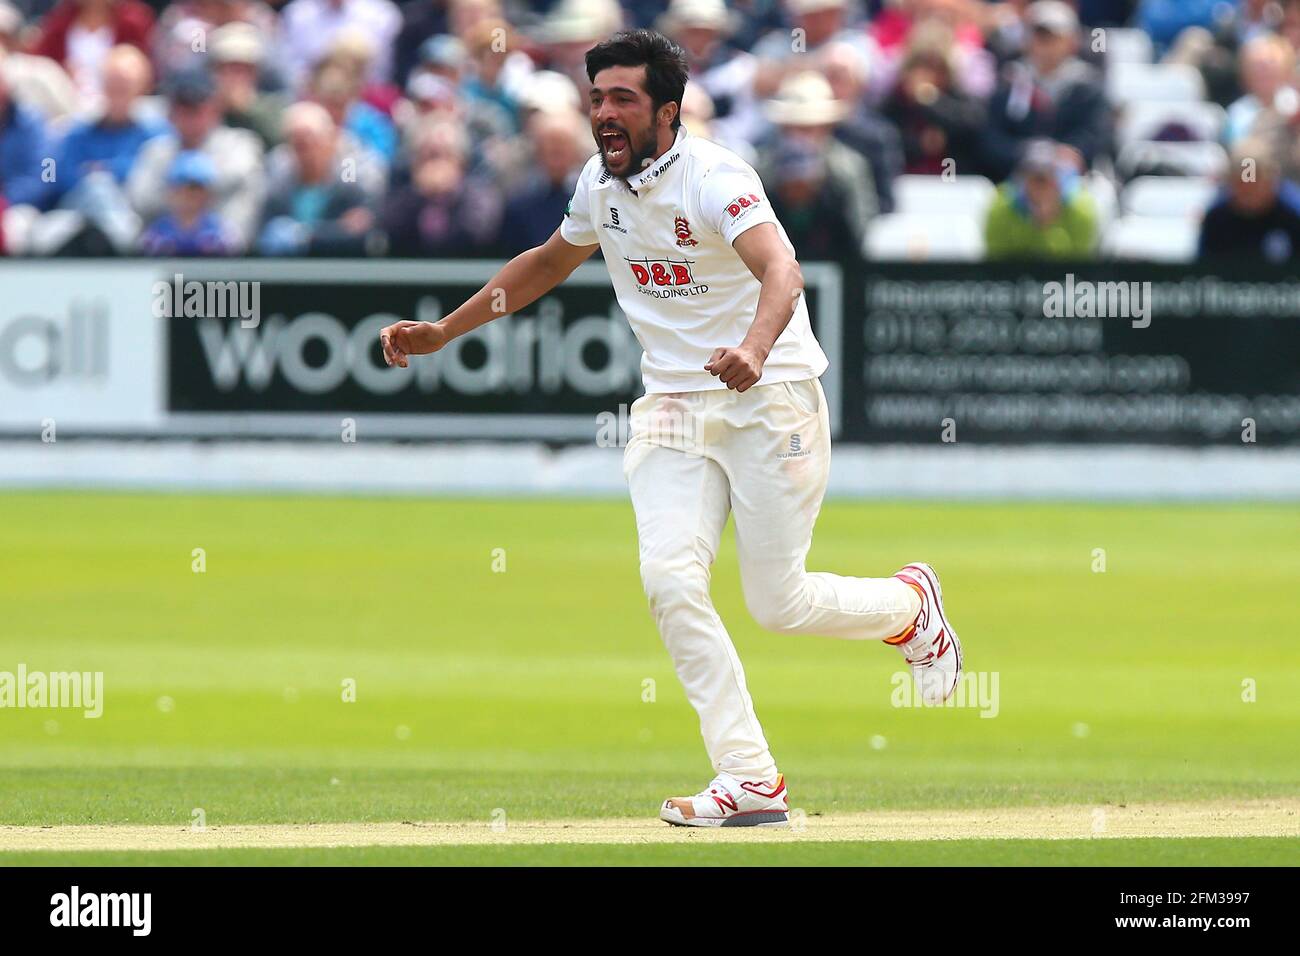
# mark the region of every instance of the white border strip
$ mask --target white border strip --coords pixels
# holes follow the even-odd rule
[[[537,443],[406,444],[366,441],[357,444],[279,441],[214,442],[62,440],[56,443],[0,442],[0,488],[83,488],[147,490],[494,496],[624,497],[621,449],[581,445],[554,450]],[[915,447],[843,445],[834,451],[829,495],[848,498],[1150,500],[1300,500],[1300,449],[1228,448],[1192,449],[1146,446]]]

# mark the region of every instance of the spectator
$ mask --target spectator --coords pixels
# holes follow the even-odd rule
[[[1262,110],[1277,105],[1292,112],[1300,105],[1300,96],[1291,84],[1295,77],[1296,60],[1294,51],[1286,40],[1274,34],[1263,34],[1249,41],[1242,48],[1239,61],[1241,84],[1246,93],[1229,106],[1223,140],[1230,147],[1248,134]]]
[[[113,48],[104,62],[104,109],[96,116],[72,125],[59,149],[58,174],[54,188],[61,212],[45,217],[50,221],[31,238],[43,234],[57,249],[127,253],[135,246],[142,225],[125,195],[125,184],[143,146],[151,139],[167,134],[166,122],[137,110],[139,98],[151,85],[152,71],[146,56],[135,47],[124,45]],[[82,234],[88,228],[98,234],[98,238]],[[80,218],[58,220],[68,212]],[[87,240],[83,245],[75,242],[78,238]]]
[[[10,206],[30,205],[39,209],[46,205],[53,193],[53,183],[49,181],[51,151],[46,125],[41,115],[12,99],[9,89],[7,55],[0,53],[0,191]]]
[[[354,31],[371,39],[375,45],[376,55],[368,79],[374,82],[384,82],[392,77],[392,52],[395,38],[401,27],[401,14],[391,0],[291,0],[282,10],[280,16],[280,52],[278,58],[286,72],[288,81],[297,89],[306,84],[313,69],[331,49],[339,35],[347,31]]]
[[[217,171],[211,159],[201,152],[188,151],[177,154],[170,164],[166,178],[168,209],[148,226],[139,241],[142,253],[155,256],[223,256],[233,254],[242,247],[233,230],[213,208],[213,188],[217,179]]]
[[[893,87],[901,61],[911,47],[914,29],[941,23],[952,37],[949,58],[956,88],[979,99],[986,99],[994,89],[996,58],[985,47],[985,30],[976,15],[984,6],[964,0],[900,0],[885,8],[872,22],[867,31],[879,52],[879,75],[873,79],[882,97]],[[994,17],[985,16],[991,32],[994,25]]]
[[[832,259],[855,253],[862,247],[864,223],[855,221],[830,180],[828,158],[810,140],[795,138],[780,141],[765,161],[767,196],[790,241],[801,259]]]
[[[395,127],[388,117],[373,106],[359,99],[359,78],[338,62],[328,58],[320,63],[314,71],[311,87],[312,98],[326,108],[335,124],[351,133],[358,143],[381,159],[386,165],[390,165],[396,156],[398,142]]]
[[[582,167],[591,152],[591,137],[589,125],[575,112],[554,111],[534,114],[526,132],[530,160],[527,181],[510,199],[506,205],[501,233],[502,254],[511,256],[545,242],[562,219]]]
[[[1281,167],[1268,143],[1258,139],[1244,139],[1234,148],[1223,190],[1204,215],[1199,242],[1199,258],[1204,259],[1229,259],[1275,263],[1294,263],[1300,251],[1300,186],[1283,178]]]
[[[1069,151],[1050,141],[1040,140],[1030,143],[1024,151],[1013,179],[1000,187],[987,215],[985,230],[987,259],[1081,259],[1093,256],[1098,238],[1097,215],[1091,199],[1083,190]]]
[[[271,156],[268,196],[258,247],[265,255],[362,255],[372,247],[376,219],[368,196],[361,186],[344,174],[339,148],[340,131],[329,112],[317,103],[301,102],[290,107],[284,115],[285,144]]]
[[[879,210],[885,214],[894,210],[893,181],[903,170],[903,148],[897,128],[870,106],[866,94],[867,71],[862,68],[862,62],[851,47],[837,42],[826,45],[818,56],[817,61],[830,86],[833,98],[847,105],[846,117],[835,127],[834,136],[861,154],[870,164]]]
[[[390,119],[397,104],[402,99],[402,89],[389,81],[376,82],[370,78],[375,55],[374,44],[369,38],[348,30],[339,36],[328,55],[330,61],[339,65],[348,73],[359,92],[358,97],[361,102],[365,103]]]
[[[901,132],[906,172],[910,174],[971,174],[981,169],[978,144],[985,120],[984,105],[957,88],[951,63],[951,33],[941,23],[929,23],[912,32],[907,53],[902,62],[898,81],[884,108],[884,114]]]
[[[1072,7],[1060,0],[1040,0],[1029,7],[1026,16],[1030,31],[1026,59],[1009,64],[1005,75],[991,101],[981,143],[986,174],[996,181],[1004,180],[1015,169],[1028,142],[1036,138],[1048,138],[1070,148],[1081,171],[1109,149],[1111,117],[1098,71],[1075,56],[1079,42],[1079,23]]]
[[[501,214],[499,189],[468,175],[469,139],[463,127],[451,121],[435,118],[421,124],[415,132],[412,142],[413,157],[410,183],[389,196],[382,217],[392,250],[399,256],[458,256],[489,251],[498,231]]]
[[[177,72],[205,67],[208,53],[215,53],[216,35],[232,25],[243,24],[261,39],[274,37],[278,27],[275,13],[269,5],[261,0],[175,0],[162,8],[154,37],[154,56],[161,78],[164,82]],[[283,81],[278,72],[268,63],[262,66],[270,85],[278,87]]]
[[[515,96],[507,87],[506,65],[516,42],[508,24],[503,20],[483,20],[470,29],[466,42],[466,47],[470,68],[461,81],[461,92],[468,108],[475,111],[485,109],[499,112],[508,123],[511,132],[517,130],[518,106]]]
[[[72,124],[64,137],[59,156],[56,194],[62,196],[75,191],[87,176],[103,171],[118,186],[125,184],[140,151],[149,140],[167,133],[167,125],[162,120],[140,115],[137,106],[140,98],[150,87],[153,73],[148,60],[136,47],[123,45],[114,48],[105,59],[103,69],[103,108],[95,117]]]
[[[76,88],[60,65],[47,57],[27,54],[23,43],[24,23],[23,14],[7,0],[0,0],[0,54],[7,54],[8,82],[12,97],[37,111],[48,120],[54,122],[73,114],[79,105]]]
[[[858,26],[850,23],[848,0],[784,0],[783,5],[793,26],[770,31],[754,47],[753,52],[759,61],[754,82],[754,90],[762,99],[771,96],[787,76],[813,68],[808,59],[833,42],[848,44],[860,57],[862,70],[870,70],[879,60],[879,50],[871,37]]]
[[[403,87],[419,62],[421,48],[432,37],[446,35],[449,29],[448,0],[409,0],[400,7],[401,25],[394,43],[394,80]]]
[[[157,218],[165,208],[165,192],[163,188],[177,155],[188,150],[202,152],[211,160],[215,173],[209,188],[218,214],[232,229],[240,248],[246,248],[259,221],[264,189],[263,152],[262,144],[252,132],[222,125],[212,77],[202,71],[186,71],[174,76],[168,85],[172,133],[149,141],[143,148],[127,183],[128,196],[137,213],[145,222]]]
[[[257,136],[266,150],[280,143],[282,113],[288,103],[282,94],[261,91],[258,86],[259,71],[265,52],[261,36],[250,23],[232,22],[217,28],[211,36],[209,47],[213,63],[213,76],[222,122],[230,128],[249,130]]]
[[[837,210],[834,219],[842,219],[851,242],[848,248],[859,249],[869,221],[877,212],[876,195],[870,167],[864,157],[832,136],[836,125],[847,115],[848,105],[834,99],[829,83],[820,73],[809,71],[793,75],[783,82],[776,98],[769,102],[766,112],[777,130],[759,149],[756,168],[764,182],[774,181],[784,165],[792,195],[804,196],[810,183],[819,186],[816,204],[790,202],[791,215],[811,216],[815,210]],[[815,171],[803,158],[809,152],[821,156],[821,164]],[[810,231],[815,220],[807,219]],[[806,147],[798,151],[791,143]],[[771,196],[776,209],[779,199]]]
[[[54,60],[62,65],[79,90],[88,95],[98,95],[104,59],[112,47],[124,44],[134,46],[148,54],[154,23],[153,10],[139,0],[61,0],[41,21],[35,39],[31,41],[31,52]]]
[[[753,54],[728,47],[726,41],[736,29],[738,19],[730,13],[722,0],[672,0],[666,13],[660,19],[660,30],[684,47],[690,66],[690,88],[696,87],[710,99],[712,115],[710,125],[713,138],[738,152],[752,151],[752,143],[767,126],[755,85],[759,61]]]
[[[621,29],[623,24],[623,12],[617,0],[561,0],[550,11],[538,32],[542,44],[543,66],[547,69],[563,73],[584,93],[591,85],[586,73],[585,53],[595,44]]]

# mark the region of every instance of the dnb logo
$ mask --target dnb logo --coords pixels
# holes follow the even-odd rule
[[[760,204],[762,201],[759,196],[753,193],[749,193],[737,197],[727,205],[726,210],[729,215],[734,219],[740,216],[742,212]]]
[[[694,260],[654,259],[631,260],[625,258],[636,281],[639,292],[662,298],[701,294],[708,291],[708,285],[697,283],[692,271]]]

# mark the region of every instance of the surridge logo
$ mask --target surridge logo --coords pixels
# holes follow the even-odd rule
[[[801,433],[794,433],[790,436],[789,443],[789,451],[777,455],[778,459],[782,460],[807,456],[811,451],[802,447]]]
[[[78,885],[73,885],[68,893],[56,893],[50,899],[51,906],[50,925],[56,927],[130,927],[134,936],[149,936],[151,931],[151,893],[82,893]]]
[[[610,229],[627,234],[627,229],[621,226],[619,210],[613,206],[609,207],[610,222],[601,224],[603,228]]]

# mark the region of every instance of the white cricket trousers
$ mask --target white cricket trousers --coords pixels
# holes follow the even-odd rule
[[[780,633],[814,634],[849,639],[883,639],[901,634],[917,616],[921,602],[911,587],[896,578],[858,578],[805,571],[805,561],[828,480],[830,456],[829,418],[820,381],[811,379],[756,386],[742,393],[727,389],[680,393],[647,394],[633,403],[624,466],[638,527],[641,576],[653,616],[687,696],[699,715],[701,731],[715,771],[725,771],[743,780],[775,781],[777,769],[754,709],[738,654],[709,597],[710,571],[729,512],[734,512],[738,556],[746,605],[759,625]]]

